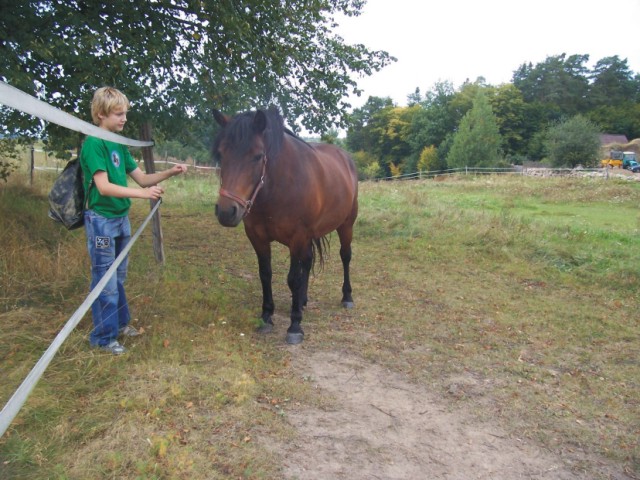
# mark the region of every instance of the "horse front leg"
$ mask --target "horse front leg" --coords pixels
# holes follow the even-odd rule
[[[292,295],[291,316],[291,324],[287,331],[286,341],[290,344],[298,344],[302,342],[304,338],[304,333],[301,326],[303,309],[306,303],[308,282],[312,261],[312,256],[309,250],[309,254],[302,258],[297,257],[292,252],[291,257],[290,269],[287,280]]]
[[[275,309],[272,292],[272,270],[270,249],[265,253],[257,253],[259,270],[259,275],[261,283],[263,296],[262,306],[261,323],[258,329],[258,333],[270,333],[273,329],[273,321],[272,316]]]

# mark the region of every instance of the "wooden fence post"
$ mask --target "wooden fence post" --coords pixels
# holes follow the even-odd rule
[[[158,263],[164,264],[165,259],[163,243],[163,237],[160,218],[160,210],[158,209],[152,218],[152,223],[153,245],[155,257]],[[152,147],[142,147],[142,152],[146,173],[150,174],[155,172],[155,166]],[[152,141],[151,125],[149,122],[145,122],[141,127],[140,137],[144,141]],[[156,201],[150,200],[152,210],[155,205]]]
[[[33,186],[34,181],[35,161],[35,147],[36,146],[32,145],[30,153],[30,185]]]

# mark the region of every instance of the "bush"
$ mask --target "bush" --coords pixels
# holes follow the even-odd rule
[[[363,179],[375,179],[380,177],[382,173],[382,169],[378,162],[373,161],[369,164],[362,172]],[[360,170],[359,173],[360,175]]]
[[[19,156],[19,152],[18,148],[19,144],[17,140],[2,138],[4,139],[0,139],[0,179],[6,182],[11,173],[17,169],[18,165],[17,161]]]
[[[418,170],[426,172],[440,170],[440,163],[437,149],[434,145],[430,145],[432,146],[425,147],[420,154],[418,165]]]
[[[586,167],[596,166],[598,162],[600,145],[598,127],[582,115],[577,115],[567,120],[563,121],[548,129],[545,143],[546,151],[553,167],[568,167],[573,168],[579,165]]]
[[[377,158],[373,155],[364,151],[356,151],[352,156],[357,169],[359,179],[362,180],[380,177],[381,168]]]

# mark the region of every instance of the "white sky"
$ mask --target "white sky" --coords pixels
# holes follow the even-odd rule
[[[341,19],[337,32],[348,44],[361,43],[373,50],[385,50],[399,60],[370,77],[358,79],[359,86],[365,90],[362,96],[350,99],[353,107],[361,107],[370,96],[391,97],[397,105],[406,105],[406,96],[419,87],[422,94],[430,90],[436,82],[448,80],[457,88],[467,79],[473,81],[481,75],[492,86],[510,82],[514,71],[523,63],[541,63],[548,57],[563,54],[589,54],[589,69],[601,58],[616,55],[625,60],[633,72],[640,73],[640,30],[637,25],[640,14],[640,0],[538,0],[534,1],[500,0],[367,0],[360,16]]]

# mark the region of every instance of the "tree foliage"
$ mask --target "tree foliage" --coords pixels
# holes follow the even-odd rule
[[[599,135],[599,128],[582,115],[576,115],[551,127],[546,136],[546,148],[551,164],[556,167],[575,167],[579,165],[586,167],[596,167],[599,157],[600,146]]]
[[[512,84],[505,84],[496,88],[493,96],[489,99],[493,113],[494,113],[497,125],[503,141],[502,148],[505,154],[512,154],[521,152],[529,137],[530,133],[527,129],[528,122],[527,111],[527,106],[521,92]]]
[[[603,58],[596,63],[591,74],[592,83],[590,89],[589,96],[589,100],[593,106],[606,105],[621,106],[640,101],[640,84],[629,67],[626,59],[622,60],[617,56]]]
[[[12,172],[17,169],[18,165],[17,161],[20,154],[21,143],[18,139],[0,138],[0,180],[6,181]]]
[[[342,117],[350,106],[346,99],[348,94],[360,92],[353,75],[369,75],[394,60],[385,51],[371,51],[363,45],[349,45],[332,31],[337,14],[358,15],[364,2],[360,0],[252,0],[244,2],[212,0],[162,0],[151,2],[88,0],[0,1],[0,79],[67,112],[89,120],[89,103],[93,92],[98,86],[111,85],[123,90],[133,102],[129,122],[134,128],[144,121],[153,120],[155,132],[171,139],[189,141],[202,129],[192,127],[198,123],[209,123],[211,108],[233,112],[277,103],[293,127],[297,119],[311,131],[323,131],[335,124],[344,126]],[[19,133],[41,134],[41,122],[4,108],[1,112],[2,124]],[[65,135],[53,126],[47,126],[47,134]],[[66,135],[67,143],[75,144],[77,140]]]
[[[438,151],[434,145],[431,145],[424,148],[420,154],[417,167],[418,167],[418,171],[434,171],[442,169],[442,165],[440,163],[438,155]]]
[[[480,167],[494,167],[501,161],[501,148],[502,140],[490,105],[483,91],[479,89],[473,102],[473,106],[465,115],[460,123],[459,128],[453,138],[453,144],[447,158],[447,162],[450,167],[460,168],[465,166]]]
[[[568,55],[564,54],[549,57],[544,61],[534,66],[529,63],[521,65],[514,74],[513,83],[522,93],[525,100],[530,103],[540,103],[547,108],[551,117],[558,118],[563,115],[574,115],[584,111],[589,89],[588,69],[585,65],[590,55]]]

